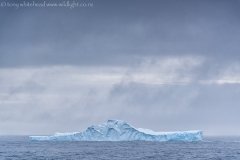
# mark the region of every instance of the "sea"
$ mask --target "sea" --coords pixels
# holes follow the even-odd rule
[[[240,137],[203,137],[203,141],[197,142],[149,142],[145,141],[111,142],[97,142],[75,141],[63,141],[43,142],[29,141],[28,136],[0,136],[0,160],[28,160],[26,159],[40,160],[70,159],[89,160],[115,160],[140,160],[144,159],[163,160],[199,160],[205,160],[203,159],[212,160],[240,160]]]

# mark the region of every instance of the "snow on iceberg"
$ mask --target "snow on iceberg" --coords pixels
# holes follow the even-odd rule
[[[195,131],[173,132],[155,132],[151,130],[139,128],[137,129],[133,127],[124,121],[120,120],[108,120],[108,122],[100,125],[91,125],[93,126],[87,128],[87,130],[83,132],[65,133],[55,133],[55,135],[51,136],[30,136],[29,139],[33,141],[140,141],[138,140],[147,141],[160,141],[158,142],[167,141],[200,141],[202,140],[203,132],[201,131]]]

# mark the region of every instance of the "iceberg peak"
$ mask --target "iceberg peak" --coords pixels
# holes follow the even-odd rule
[[[203,132],[201,131],[195,131],[173,132],[155,132],[149,129],[138,128],[138,129],[135,128],[130,125],[126,122],[122,120],[110,119],[105,123],[98,125],[93,125],[87,128],[87,130],[83,132],[65,133],[55,133],[55,135],[51,136],[30,136],[29,138],[30,140],[39,141],[134,141],[138,140],[149,141],[201,141],[202,139]]]

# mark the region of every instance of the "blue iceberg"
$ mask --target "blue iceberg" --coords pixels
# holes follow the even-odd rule
[[[120,120],[108,120],[108,122],[100,125],[91,125],[93,126],[87,128],[87,130],[83,132],[65,133],[55,133],[55,135],[51,136],[30,136],[29,139],[33,141],[156,141],[160,142],[169,141],[200,141],[202,140],[203,132],[199,130],[200,131],[195,131],[173,132],[155,132],[151,130],[147,129],[138,128],[138,129],[133,127],[124,121]]]

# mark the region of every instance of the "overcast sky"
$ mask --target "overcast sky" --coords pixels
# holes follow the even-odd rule
[[[123,119],[136,128],[147,128],[157,131],[203,130],[205,135],[240,135],[240,4],[240,0],[118,0],[96,0],[74,1],[79,3],[94,4],[87,7],[30,7],[18,7],[12,6],[24,2],[1,0],[0,13],[0,135],[46,135],[58,132],[70,132],[83,131],[90,125],[103,123],[110,119]],[[49,1],[44,3],[54,3],[58,4],[64,1]],[[6,5],[11,2],[12,7]]]

